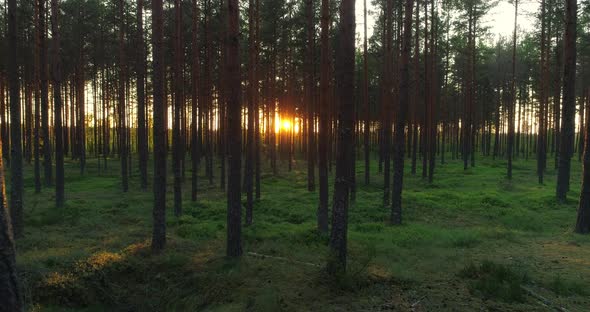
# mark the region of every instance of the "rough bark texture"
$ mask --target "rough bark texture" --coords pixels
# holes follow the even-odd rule
[[[182,22],[181,8],[180,0],[174,0],[175,23],[174,40],[174,61],[173,65],[174,71],[174,105],[173,116],[174,120],[173,125],[173,162],[174,184],[174,213],[177,217],[182,215],[182,176],[181,167],[182,147],[181,122],[181,116],[183,109],[183,85],[184,83],[181,64],[183,64],[183,52],[181,28]]]
[[[575,228],[575,232],[582,234],[586,234],[590,233],[590,118],[590,114],[587,113],[585,131],[585,139],[583,161],[583,175],[580,199],[578,209],[577,219]],[[588,94],[590,97],[590,90]]]
[[[139,161],[140,181],[140,186],[142,190],[146,190],[148,182],[147,166],[148,156],[148,135],[146,125],[146,109],[145,86],[145,48],[143,24],[143,12],[144,0],[137,0],[137,41],[138,39],[137,54],[137,104],[138,108],[137,115],[138,120],[137,131]]]
[[[333,275],[340,274],[346,271],[347,247],[347,236],[349,193],[351,183],[350,168],[353,151],[354,113],[354,53],[355,17],[354,12],[355,0],[342,0],[340,5],[339,44],[336,56],[336,81],[339,99],[338,146],[334,192],[334,198],[332,214],[332,226],[330,238],[330,255],[327,268],[329,273]]]
[[[60,35],[58,21],[59,0],[51,0],[51,20],[53,40],[52,41],[52,74],[53,88],[55,91],[53,92],[54,104],[54,123],[56,156],[56,180],[55,184],[56,196],[56,207],[63,207],[65,199],[64,190],[64,164],[62,114],[62,98],[60,90],[61,90],[61,69],[60,46]]]
[[[192,86],[192,90],[191,131],[191,163],[192,167],[191,184],[191,201],[197,201],[198,183],[199,148],[200,146],[199,132],[197,128],[198,120],[199,98],[199,57],[198,42],[197,42],[199,30],[198,29],[198,0],[192,0],[192,44],[191,42],[193,53],[191,66]]]
[[[50,186],[52,183],[52,156],[50,135],[49,128],[49,115],[48,82],[47,64],[46,31],[45,33],[46,25],[46,18],[40,18],[40,29],[42,30],[40,36],[40,83],[41,91],[40,89],[41,97],[41,121],[43,145],[44,186]],[[40,4],[40,13],[38,14],[45,16],[45,0],[39,0]],[[53,2],[51,2],[52,8],[53,6]],[[52,13],[52,19],[53,17],[53,11]]]
[[[154,161],[154,195],[153,218],[152,250],[158,252],[164,249],[166,242],[166,223],[165,218],[166,196],[166,139],[165,116],[164,87],[164,79],[163,16],[163,9],[162,0],[152,0],[153,57],[153,107]]]
[[[15,247],[9,209],[6,201],[4,172],[2,152],[0,148],[0,312],[9,312],[24,311],[23,298],[20,291],[16,268]]]
[[[315,191],[315,166],[316,150],[314,124],[314,84],[315,86],[313,71],[313,53],[314,45],[313,0],[306,0],[305,3],[306,27],[307,40],[305,60],[305,73],[306,77],[305,82],[305,96],[307,111],[307,157],[308,191]]]
[[[392,201],[390,221],[393,224],[401,224],[402,220],[402,202],[401,204],[403,182],[404,170],[405,137],[404,133],[407,117],[409,97],[409,83],[410,79],[409,74],[409,60],[410,50],[412,43],[411,35],[412,31],[411,27],[412,21],[413,1],[410,0],[405,2],[405,9],[404,30],[402,44],[400,71],[400,96],[396,124],[395,134],[394,171],[392,194]]]
[[[257,52],[256,47],[256,24],[255,20],[256,12],[256,5],[254,0],[249,0],[249,45],[248,90],[248,113],[247,117],[248,121],[245,169],[245,179],[244,184],[247,195],[246,210],[246,216],[245,225],[251,225],[253,221],[253,207],[254,195],[253,193],[254,181],[255,147],[255,115],[259,113],[256,108],[258,85],[256,75],[257,66],[256,61],[256,56]]]
[[[228,85],[227,100],[227,113],[228,153],[229,176],[228,180],[227,203],[227,246],[226,255],[231,258],[241,256],[242,252],[241,235],[241,149],[242,142],[241,135],[241,112],[240,77],[239,36],[239,8],[237,0],[228,0],[228,33],[227,42],[228,46],[227,61]]]
[[[9,88],[10,100],[10,115],[11,159],[10,163],[11,175],[11,185],[10,200],[12,228],[16,237],[22,236],[24,223],[23,222],[23,174],[22,170],[23,162],[23,153],[21,141],[21,124],[20,87],[17,58],[18,53],[17,24],[17,5],[16,0],[8,0],[8,58],[7,67]]]
[[[330,5],[329,0],[322,0],[321,5],[321,15],[320,19],[321,27],[320,40],[321,44],[320,97],[319,110],[320,114],[319,119],[319,142],[318,146],[319,158],[318,166],[319,172],[319,200],[317,214],[317,229],[322,233],[328,233],[328,220],[328,203],[329,199],[328,188],[328,153],[329,115],[329,99],[330,83],[329,79],[331,52],[329,41],[330,9]]]
[[[569,189],[571,161],[573,150],[575,106],[576,54],[576,44],[577,4],[577,0],[567,0],[566,5],[566,22],[564,46],[564,67],[563,90],[563,112],[561,128],[560,153],[559,160],[557,186],[556,194],[559,201],[564,202]]]

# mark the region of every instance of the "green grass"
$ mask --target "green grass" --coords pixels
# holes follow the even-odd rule
[[[211,185],[201,176],[197,203],[190,201],[190,170],[186,172],[183,217],[175,218],[172,212],[172,178],[169,182],[167,225],[168,246],[162,255],[150,254],[152,193],[139,191],[137,171],[132,172],[129,193],[121,193],[117,159],[109,160],[108,169],[99,171],[95,159],[88,160],[88,172],[81,177],[76,162],[66,162],[66,206],[60,210],[54,207],[54,188],[44,188],[42,194],[34,194],[31,167],[26,165],[25,212],[25,237],[17,241],[18,263],[29,308],[34,311],[277,311],[380,311],[384,310],[455,311],[488,310],[511,311],[544,310],[537,300],[520,292],[520,285],[534,288],[546,298],[573,311],[585,311],[590,304],[590,237],[572,234],[579,192],[580,164],[573,161],[572,188],[566,205],[555,201],[555,172],[550,160],[544,185],[538,185],[535,173],[535,161],[516,160],[512,181],[506,181],[506,161],[477,158],[476,167],[465,171],[458,160],[437,166],[433,185],[406,171],[403,199],[403,226],[387,226],[389,208],[382,205],[382,175],[377,173],[375,159],[370,186],[363,185],[363,161],[357,164],[358,194],[349,211],[349,273],[335,280],[327,277],[323,269],[327,256],[328,237],[319,235],[315,230],[318,193],[306,189],[306,163],[297,160],[291,173],[283,163],[276,177],[265,169],[262,182],[262,198],[254,206],[254,225],[243,229],[245,255],[240,261],[231,262],[224,259],[226,199],[218,184]],[[251,256],[249,252],[271,256],[263,258]]]

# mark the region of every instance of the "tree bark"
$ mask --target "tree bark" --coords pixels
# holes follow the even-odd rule
[[[319,118],[319,142],[318,146],[319,158],[318,166],[319,172],[319,200],[317,214],[317,228],[320,233],[328,233],[329,221],[328,203],[329,199],[328,188],[328,155],[329,125],[330,95],[330,68],[331,52],[329,40],[330,22],[330,4],[329,0],[322,0],[321,5],[320,19],[321,27],[320,39],[321,45],[320,97],[319,110],[320,115]]]
[[[559,165],[558,169],[557,190],[556,188],[557,199],[561,202],[565,202],[567,193],[569,190],[571,161],[573,146],[574,128],[575,106],[576,95],[575,92],[576,70],[576,44],[577,32],[576,28],[577,22],[577,0],[566,0],[566,22],[564,46],[563,101],[563,110],[561,130]]]
[[[407,117],[409,97],[409,58],[412,41],[411,36],[412,30],[411,26],[412,22],[413,0],[408,0],[405,4],[405,11],[404,28],[402,44],[400,71],[400,96],[398,110],[395,126],[395,133],[394,172],[392,194],[392,201],[390,221],[393,224],[401,224],[402,220],[402,192],[404,171],[405,137],[404,133]]]
[[[60,39],[60,35],[58,22],[59,10],[59,0],[51,0],[51,19],[53,40],[52,49],[52,73],[53,87],[54,109],[54,126],[55,138],[56,160],[56,207],[63,207],[65,199],[64,190],[64,172],[63,139],[62,116],[61,76]]]
[[[241,231],[241,147],[242,143],[241,134],[241,94],[239,44],[239,11],[238,0],[228,0],[228,33],[227,42],[228,46],[227,61],[228,85],[227,110],[227,125],[229,154],[228,157],[229,171],[227,198],[227,245],[226,256],[232,258],[238,257],[242,254]]]
[[[21,134],[20,83],[18,71],[18,47],[17,12],[17,5],[16,0],[8,0],[8,55],[7,70],[9,87],[10,103],[10,119],[11,159],[10,163],[11,175],[10,209],[11,215],[12,229],[16,238],[23,236],[24,222],[23,199],[23,160]]]
[[[145,59],[146,55],[145,48],[143,24],[143,12],[144,0],[137,0],[137,40],[138,38],[137,55],[137,103],[138,107],[137,116],[138,120],[137,131],[139,161],[140,181],[140,187],[143,191],[147,189],[148,181],[147,165],[148,157],[148,134],[146,126],[146,107],[145,84],[145,73],[146,63]]]
[[[354,91],[355,43],[354,39],[355,33],[355,0],[342,0],[340,5],[339,42],[339,48],[336,54],[336,80],[339,99],[338,148],[334,189],[334,198],[332,213],[332,227],[330,237],[330,255],[327,268],[330,275],[338,275],[346,271],[347,248],[347,235],[349,192],[351,184],[350,166],[353,152],[354,110]]]
[[[159,252],[163,250],[166,244],[166,216],[165,212],[166,204],[166,141],[164,83],[164,58],[163,35],[163,7],[162,0],[152,0],[153,63],[153,134],[154,156],[154,184],[153,229],[151,247],[154,252]]]
[[[181,124],[181,116],[183,108],[183,85],[184,83],[182,71],[183,57],[183,52],[181,27],[182,23],[181,5],[180,0],[174,0],[175,27],[174,34],[174,60],[173,64],[174,76],[174,102],[173,143],[173,161],[174,183],[174,213],[178,218],[182,213],[182,182],[181,161],[182,147]]]

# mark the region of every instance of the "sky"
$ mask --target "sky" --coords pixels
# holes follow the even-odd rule
[[[496,37],[501,36],[510,37],[512,36],[514,21],[514,5],[505,0],[499,0],[498,4],[488,12],[483,19],[483,23],[490,28],[490,33]],[[538,11],[540,3],[538,0],[519,0],[518,28],[522,30],[532,30],[535,24],[535,19],[533,14]],[[363,38],[363,0],[356,0],[356,6],[357,38]],[[367,9],[369,13],[368,18],[368,37],[372,36],[372,29],[378,12],[376,8],[371,5],[372,0],[367,0]]]

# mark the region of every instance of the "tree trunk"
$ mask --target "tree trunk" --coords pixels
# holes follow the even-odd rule
[[[259,113],[256,109],[256,105],[258,89],[257,76],[257,68],[256,57],[257,53],[256,22],[256,5],[254,0],[249,0],[249,7],[248,11],[249,17],[249,43],[248,92],[248,113],[247,118],[248,123],[247,132],[245,170],[245,179],[244,183],[247,196],[246,209],[246,218],[245,222],[246,226],[251,225],[253,220],[253,203],[254,197],[253,190],[253,180],[255,156],[255,115]]]
[[[397,116],[396,117],[394,165],[394,172],[392,194],[392,202],[390,220],[391,224],[401,224],[402,220],[402,193],[404,170],[404,156],[405,138],[404,133],[407,117],[409,97],[409,58],[412,41],[411,37],[412,27],[411,28],[412,20],[413,1],[411,0],[405,2],[405,11],[404,28],[402,44],[400,71],[400,96]]]
[[[183,55],[183,49],[181,35],[182,16],[181,13],[180,0],[174,0],[175,25],[174,34],[174,60],[173,64],[174,76],[174,103],[173,116],[174,120],[173,125],[173,162],[174,184],[174,213],[178,218],[182,213],[182,186],[181,163],[182,144],[181,127],[181,115],[183,108],[183,77],[182,73]]]
[[[198,44],[198,35],[199,31],[198,26],[199,11],[198,10],[198,0],[192,0],[192,43],[191,41],[192,53],[191,73],[192,81],[192,98],[191,121],[191,197],[192,201],[197,201],[198,183],[198,178],[199,152],[200,143],[198,127],[199,94],[199,61],[200,63]]]
[[[159,252],[164,249],[166,242],[166,215],[165,211],[166,205],[166,138],[165,117],[164,78],[164,58],[163,35],[163,9],[162,0],[152,0],[153,63],[153,134],[154,156],[154,184],[153,229],[151,246],[154,252]]]
[[[3,250],[0,253],[0,310],[8,312],[13,312],[24,311],[24,306],[23,297],[19,286],[18,275],[16,269],[16,253],[10,213],[6,200],[5,187],[4,171],[2,153],[0,148],[0,250]],[[14,7],[16,10],[16,3],[13,3]]]
[[[227,69],[228,78],[227,107],[227,125],[229,157],[228,163],[229,167],[229,171],[227,198],[227,246],[226,255],[231,258],[238,257],[242,255],[241,232],[241,148],[242,143],[241,136],[241,95],[239,43],[239,11],[238,0],[228,0],[228,4]]]
[[[20,83],[18,71],[18,45],[17,14],[17,5],[16,0],[8,0],[8,55],[7,70],[9,87],[10,103],[10,124],[11,154],[10,168],[11,174],[10,209],[11,215],[12,229],[16,238],[23,236],[24,222],[23,199],[23,160],[21,134],[21,117],[20,94]]]
[[[370,115],[368,79],[368,49],[367,26],[367,0],[363,0],[364,33],[363,48],[363,90],[362,94],[363,98],[363,104],[365,116],[364,129],[364,151],[365,173],[365,184],[368,185],[370,184]]]
[[[315,84],[313,70],[314,31],[314,25],[313,21],[314,17],[313,0],[305,0],[306,30],[307,37],[306,41],[305,70],[306,77],[305,80],[305,98],[307,110],[307,176],[308,180],[307,185],[310,192],[315,190],[315,164],[316,152],[314,122],[314,90]]]
[[[58,23],[59,7],[59,0],[51,0],[51,19],[53,40],[52,43],[52,72],[54,107],[54,126],[55,138],[56,160],[56,207],[63,207],[65,199],[64,192],[64,167],[63,144],[62,111],[61,80],[60,36]]]
[[[585,142],[584,146],[582,186],[578,209],[577,220],[575,228],[575,233],[586,234],[590,233],[590,118],[589,120],[590,114],[587,114],[586,118],[585,133]],[[590,89],[587,96],[590,98]],[[589,103],[582,103],[582,105],[587,104]],[[590,103],[590,99],[586,101]]]
[[[320,19],[321,27],[320,39],[321,45],[320,97],[319,110],[320,115],[319,118],[319,142],[318,146],[319,156],[319,161],[318,165],[319,173],[319,199],[317,215],[317,229],[322,233],[327,233],[329,225],[328,214],[328,203],[329,199],[328,188],[328,149],[329,131],[330,89],[330,71],[331,49],[329,41],[330,21],[330,4],[329,0],[322,0],[321,5],[321,15]]]
[[[348,208],[349,200],[349,192],[351,184],[350,168],[353,151],[354,111],[354,87],[355,53],[354,41],[355,31],[355,0],[342,0],[340,8],[339,39],[339,48],[336,54],[336,79],[339,101],[338,144],[332,215],[332,227],[330,237],[330,255],[327,268],[331,275],[341,274],[346,271],[347,245]]]
[[[567,193],[569,190],[571,161],[573,145],[574,129],[575,106],[576,56],[576,41],[577,35],[576,31],[577,19],[577,0],[566,0],[566,22],[564,46],[563,106],[563,112],[561,129],[560,150],[557,185],[557,199],[561,202],[565,202]]]
[[[137,113],[137,135],[139,160],[140,182],[140,188],[143,190],[147,190],[148,180],[147,168],[148,154],[148,135],[146,125],[146,107],[145,84],[145,71],[146,65],[145,56],[146,54],[145,49],[143,23],[143,12],[144,0],[137,0],[137,41],[138,39],[137,54],[137,104],[138,108]]]

